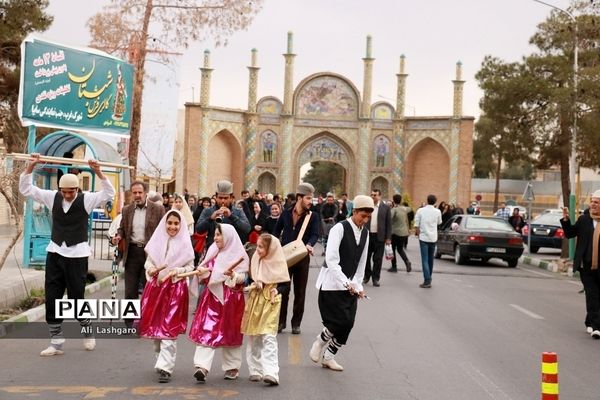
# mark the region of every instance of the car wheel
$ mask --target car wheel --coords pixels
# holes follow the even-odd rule
[[[455,263],[459,265],[464,264],[467,262],[468,258],[463,254],[461,250],[461,246],[457,244],[456,246],[455,244],[455,250],[454,255]]]
[[[518,264],[518,259],[509,259],[508,261],[507,259],[508,267],[511,268],[515,268]]]
[[[531,246],[529,249],[531,253],[537,253],[539,251],[539,247],[537,246]]]
[[[439,250],[439,246],[436,246],[436,251],[435,249],[434,257],[437,259],[441,259],[442,255],[442,254]]]

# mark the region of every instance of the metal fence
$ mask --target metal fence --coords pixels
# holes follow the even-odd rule
[[[92,254],[94,259],[103,260],[111,260],[113,257],[113,250],[110,244],[108,236],[108,230],[111,224],[111,220],[93,220],[92,225],[92,241],[91,239]]]

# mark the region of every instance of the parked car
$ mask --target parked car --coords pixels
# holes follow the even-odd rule
[[[523,241],[527,244],[529,231],[531,228],[531,242],[530,249],[531,253],[537,253],[540,247],[558,248],[561,249],[564,236],[564,232],[561,227],[560,220],[562,217],[562,209],[561,213],[553,212],[546,212],[533,219],[530,223],[523,227],[522,231]]]
[[[442,255],[453,255],[456,264],[463,264],[472,258],[480,259],[485,262],[492,258],[499,258],[507,262],[509,267],[513,268],[517,266],[519,257],[523,254],[523,240],[520,234],[515,231],[509,223],[501,218],[470,215],[454,215],[439,228],[435,257],[440,259]]]

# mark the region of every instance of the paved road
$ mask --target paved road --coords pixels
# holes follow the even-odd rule
[[[432,289],[419,289],[418,284],[422,281],[416,241],[411,237],[408,256],[413,260],[414,270],[411,274],[383,272],[380,288],[366,287],[373,300],[362,300],[359,306],[357,321],[348,346],[343,347],[337,359],[346,369],[342,373],[325,370],[310,361],[307,352],[320,325],[314,285],[317,269],[311,269],[307,307],[301,335],[291,335],[289,330],[278,336],[281,386],[269,387],[247,381],[248,372],[244,362],[239,381],[223,381],[218,352],[206,385],[196,384],[192,376],[193,345],[184,337],[180,338],[177,365],[171,383],[159,385],[152,369],[154,358],[150,341],[139,339],[100,340],[95,352],[82,351],[80,339],[67,340],[65,356],[41,359],[37,353],[47,345],[47,339],[23,340],[0,340],[0,359],[4,365],[0,377],[0,399],[44,398],[51,399],[105,398],[112,399],[174,398],[294,399],[388,399],[527,400],[540,398],[541,354],[545,351],[556,351],[559,356],[560,397],[571,400],[598,399],[598,361],[600,354],[600,341],[594,341],[583,331],[584,299],[577,281],[541,270],[520,266],[512,270],[495,261],[485,266],[470,265],[456,266],[449,257],[436,262]],[[320,261],[318,257],[312,264],[316,267]]]

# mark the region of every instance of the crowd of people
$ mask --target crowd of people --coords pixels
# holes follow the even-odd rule
[[[397,194],[388,202],[383,201],[380,189],[374,188],[368,195],[358,195],[351,202],[346,194],[315,196],[314,186],[303,182],[287,197],[241,191],[241,199],[235,200],[233,183],[223,180],[218,182],[213,196],[159,194],[149,191],[145,182],[135,181],[130,185],[131,201],[114,222],[112,243],[120,248],[125,275],[125,299],[136,299],[141,295],[141,317],[137,326],[138,336],[153,340],[156,359],[154,366],[160,383],[170,382],[175,365],[178,336],[186,334],[196,346],[193,362],[195,380],[204,384],[210,374],[215,351],[221,349],[224,378],[231,381],[238,378],[243,356],[242,349],[243,337],[247,337],[246,356],[250,382],[262,382],[271,386],[280,385],[277,334],[286,329],[289,320],[292,334],[301,334],[310,262],[318,242],[322,243],[325,260],[317,276],[318,305],[323,325],[310,349],[309,358],[327,369],[340,372],[344,369],[335,358],[347,341],[355,322],[358,300],[366,297],[364,285],[380,286],[382,261],[384,256],[391,261],[391,274],[399,271],[396,253],[402,259],[407,273],[411,272],[412,264],[405,251],[412,228],[419,241],[423,279],[420,288],[431,288],[434,257],[438,228],[453,215],[465,213],[462,208],[441,202],[432,194],[416,212]],[[94,160],[88,162],[101,181],[102,191],[82,194],[77,176],[69,173],[60,177],[58,190],[42,190],[33,185],[32,174],[40,156],[34,154],[20,180],[20,192],[52,209],[53,224],[46,265],[46,318],[51,338],[49,347],[40,352],[41,356],[63,355],[62,320],[55,318],[53,304],[67,292],[69,298],[82,299],[90,247],[87,240],[87,226],[90,212],[102,202],[113,198],[115,191]],[[582,216],[574,226],[570,224],[566,212],[562,222],[567,236],[579,238],[575,261],[585,287],[587,307],[586,326],[593,338],[600,338],[599,280],[598,275],[600,220],[600,195],[592,197],[591,214]],[[93,330],[85,329],[84,347],[91,352],[96,346]],[[197,306],[189,323],[190,292],[198,296]],[[507,218],[518,228],[522,222],[517,213]],[[289,293],[294,292],[291,317],[288,321]],[[78,322],[87,329],[92,323],[88,318]],[[474,214],[479,211],[472,203],[466,212]]]

